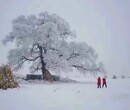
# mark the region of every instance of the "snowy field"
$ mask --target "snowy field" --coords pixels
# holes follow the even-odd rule
[[[130,79],[108,79],[108,88],[104,88],[98,89],[96,87],[96,82],[93,80],[89,80],[85,82],[76,83],[55,83],[49,84],[51,83],[41,84],[22,84],[20,85],[21,87],[17,89],[0,90],[0,110],[130,110]]]

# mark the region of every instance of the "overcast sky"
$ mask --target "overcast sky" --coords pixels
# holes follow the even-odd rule
[[[99,58],[104,64],[108,74],[113,75],[113,74],[120,75],[124,74],[125,75],[130,76],[130,51],[129,47],[130,43],[130,2],[129,0],[0,0],[0,40],[2,39],[11,31],[12,21],[14,19],[20,15],[39,14],[40,12],[47,11],[50,13],[55,13],[57,14],[68,21],[72,29],[76,31],[77,37],[77,41],[84,41],[86,42],[95,49],[96,53],[98,53]],[[7,62],[7,58],[6,58],[8,50],[11,48],[11,45],[3,46],[2,42],[0,42],[0,64],[6,63]]]

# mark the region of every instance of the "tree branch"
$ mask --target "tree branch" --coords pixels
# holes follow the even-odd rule
[[[88,69],[82,66],[76,65],[71,65],[74,67],[78,69],[82,69],[82,70],[94,72],[99,71],[99,68],[95,68],[91,69],[91,68]]]
[[[27,61],[33,61],[37,60],[40,56],[38,56],[32,59],[27,58],[24,56],[22,56],[22,60]]]
[[[38,48],[38,44],[36,43],[34,44],[33,45],[31,50],[31,54],[36,52],[35,50],[39,49]],[[36,48],[34,47],[37,46]],[[38,52],[40,51],[36,51]]]
[[[13,68],[16,70],[20,69],[26,60],[25,60],[20,63],[15,67]]]
[[[49,48],[49,49],[57,52],[60,50],[50,47]]]
[[[44,18],[39,20],[41,20],[41,23],[40,23],[36,25],[40,25],[45,24],[45,19],[47,18],[44,14]]]
[[[70,56],[70,57],[66,59],[67,61],[71,59],[72,58],[77,57],[75,56],[80,56],[82,54],[76,53],[73,52]]]
[[[49,48],[49,49],[57,52],[60,50],[50,47]],[[63,57],[63,54],[60,54],[59,57]]]

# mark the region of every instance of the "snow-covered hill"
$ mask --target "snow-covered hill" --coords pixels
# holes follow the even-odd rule
[[[108,88],[104,88],[98,89],[96,87],[96,80],[92,79],[85,82],[79,82],[81,83],[76,82],[68,83],[47,83],[41,84],[43,83],[37,84],[28,83],[26,84],[20,84],[21,87],[17,89],[0,90],[0,110],[130,110],[130,79],[115,79],[117,80],[111,79],[107,79],[108,83]]]

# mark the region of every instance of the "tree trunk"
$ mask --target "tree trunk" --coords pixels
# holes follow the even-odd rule
[[[56,80],[54,78],[53,76],[52,76],[48,70],[45,70],[43,77],[44,79],[42,80],[46,80],[51,82]]]
[[[42,66],[41,70],[42,70],[43,81],[44,80],[51,81],[49,82],[55,81],[55,80],[51,74],[45,67],[46,66]]]
[[[54,81],[54,79],[52,75],[50,73],[45,67],[46,64],[43,59],[43,48],[42,47],[38,45],[38,47],[40,51],[40,56],[41,64],[41,68],[43,79],[43,80],[47,80],[51,82],[52,81]]]

